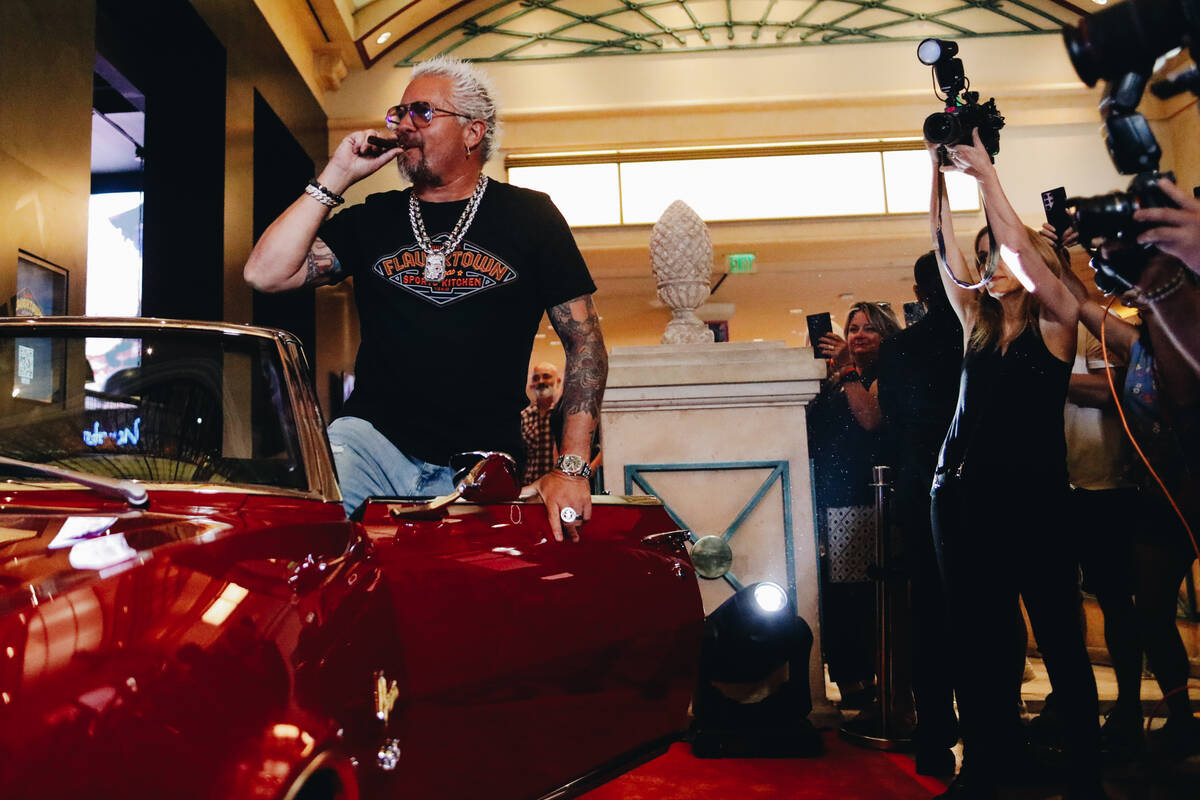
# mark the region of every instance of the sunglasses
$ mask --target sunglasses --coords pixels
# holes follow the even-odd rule
[[[385,115],[385,123],[389,129],[397,128],[405,115],[409,116],[415,126],[424,128],[429,125],[437,114],[458,116],[467,119],[473,119],[469,116],[455,111],[435,107],[426,101],[415,101],[408,104],[400,104],[389,109]]]

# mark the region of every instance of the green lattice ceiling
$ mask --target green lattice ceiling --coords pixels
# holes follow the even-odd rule
[[[931,36],[957,39],[980,36],[1005,36],[1057,33],[1065,22],[1076,23],[1083,10],[1064,0],[744,0],[500,0],[496,2],[474,2],[448,11],[437,23],[412,32],[397,47],[403,56],[396,66],[408,66],[439,53],[488,62],[613,55],[820,45],[920,39]]]

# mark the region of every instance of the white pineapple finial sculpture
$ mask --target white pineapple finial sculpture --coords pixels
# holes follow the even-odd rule
[[[662,344],[712,343],[715,335],[693,312],[709,298],[713,253],[711,239],[706,224],[685,202],[677,200],[667,208],[653,228],[650,240],[651,264],[657,280],[658,296],[674,315],[663,333]]]

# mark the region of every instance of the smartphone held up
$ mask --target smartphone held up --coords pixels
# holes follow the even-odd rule
[[[817,314],[807,315],[806,320],[808,332],[809,345],[814,349],[814,358],[824,358],[819,349],[820,339],[825,335],[832,332],[832,322],[830,312],[824,312]]]

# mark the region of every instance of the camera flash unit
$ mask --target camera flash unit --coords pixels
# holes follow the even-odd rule
[[[928,38],[919,43],[917,54],[919,61],[928,66],[932,66],[946,59],[952,58],[957,55],[958,49],[957,43],[953,41]]]

